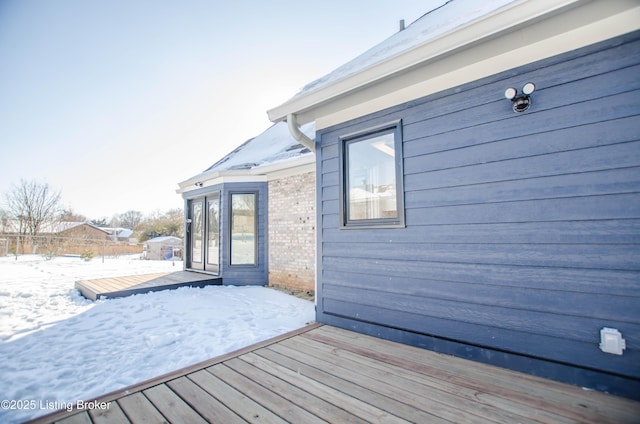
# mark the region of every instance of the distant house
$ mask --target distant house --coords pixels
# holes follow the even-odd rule
[[[58,237],[97,240],[105,240],[109,237],[109,232],[94,225],[87,222],[55,221],[57,222],[46,223],[41,227],[38,236],[41,237]],[[4,233],[11,235],[20,233],[20,226],[19,222],[12,220],[8,220],[4,226]]]
[[[14,251],[37,253],[42,252],[51,255],[63,253],[70,254],[80,254],[98,245],[104,246],[109,237],[109,233],[87,222],[55,222],[43,224],[35,238],[24,234],[24,229],[18,221],[8,220],[3,226],[4,232],[7,236],[7,246]]]
[[[290,100],[268,112],[271,120],[295,126],[314,122],[317,172],[317,321],[435,350],[632,397],[640,397],[640,5],[635,1],[456,1],[445,4],[370,50],[308,86]]]
[[[46,227],[41,234],[44,235],[55,235],[61,237],[68,237],[77,239],[100,240],[106,240],[109,236],[108,232],[94,225],[87,222],[59,222]]]
[[[182,259],[182,254],[183,240],[180,238],[172,236],[160,236],[149,240],[144,244],[143,251],[143,258],[151,260],[170,260],[177,257]]]
[[[180,183],[178,192],[185,198],[186,223],[184,269],[221,275],[224,284],[241,285],[250,284],[267,285],[281,285],[299,289],[313,290],[315,279],[315,162],[312,152],[290,135],[285,123],[278,123],[243,144],[200,174]],[[313,136],[314,126],[309,124],[302,129],[309,136]]]
[[[118,227],[114,228],[110,227],[99,227],[103,230],[109,233],[110,240],[116,241],[133,243],[137,243],[137,239],[133,238],[134,231],[130,229]]]

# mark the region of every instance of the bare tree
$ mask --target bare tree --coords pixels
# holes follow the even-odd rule
[[[132,210],[127,211],[127,212],[120,214],[119,218],[120,226],[134,230],[142,221],[143,216],[141,212]]]
[[[61,195],[59,191],[55,191],[46,183],[40,183],[36,181],[29,181],[21,180],[18,185],[14,185],[12,190],[6,196],[6,211],[10,218],[18,223],[20,235],[25,235],[34,236],[38,235],[46,224],[55,222],[58,215]]]
[[[139,241],[143,242],[149,239],[159,236],[168,236],[183,237],[184,231],[184,215],[182,209],[172,209],[163,214],[159,210],[149,215],[141,222],[137,228],[138,236]]]
[[[81,214],[76,213],[73,209],[69,208],[70,209],[64,209],[60,212],[59,216],[59,220],[62,222],[85,222],[87,221],[87,217]]]
[[[10,228],[9,221],[9,217],[6,211],[2,209],[0,209],[0,234],[2,234],[8,231],[8,228]]]

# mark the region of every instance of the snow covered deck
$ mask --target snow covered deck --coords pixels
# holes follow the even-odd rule
[[[377,422],[482,423],[509,422],[532,423],[632,423],[640,416],[640,403],[625,399],[487,365],[383,340],[327,326],[314,324],[304,328],[131,387],[102,396],[93,403],[98,409],[61,411],[36,419],[32,423],[131,423],[148,422],[193,423],[216,422],[232,423],[241,422]]]
[[[176,271],[178,272],[146,274],[76,281],[75,288],[79,290],[84,297],[91,300],[96,300],[102,297],[116,298],[129,296],[135,294],[172,289],[186,286],[193,287],[203,287],[209,285],[218,285],[223,283],[221,277],[200,273],[185,271]]]

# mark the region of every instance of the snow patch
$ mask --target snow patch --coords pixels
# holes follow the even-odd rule
[[[93,302],[86,300],[73,288],[75,280],[182,270],[182,262],[173,267],[171,261],[147,261],[126,257],[85,262],[77,258],[55,258],[49,261],[37,256],[23,256],[18,258],[0,258],[0,391],[5,399],[43,401],[74,402],[92,398],[208,359],[301,327],[314,319],[314,303],[263,287],[210,286],[203,288],[184,288]],[[37,410],[0,410],[0,423],[20,422],[53,411]]]
[[[447,1],[443,0],[442,5],[421,17],[410,25],[404,30],[397,33],[326,75],[306,85],[293,98],[300,97],[367,69],[426,43],[430,42],[471,23],[503,7],[515,2],[515,0]]]

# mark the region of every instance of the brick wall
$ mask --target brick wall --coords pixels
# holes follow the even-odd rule
[[[269,194],[268,198],[269,258],[269,284],[304,290],[314,290],[315,270],[315,172],[305,173],[273,180],[268,183]]]

